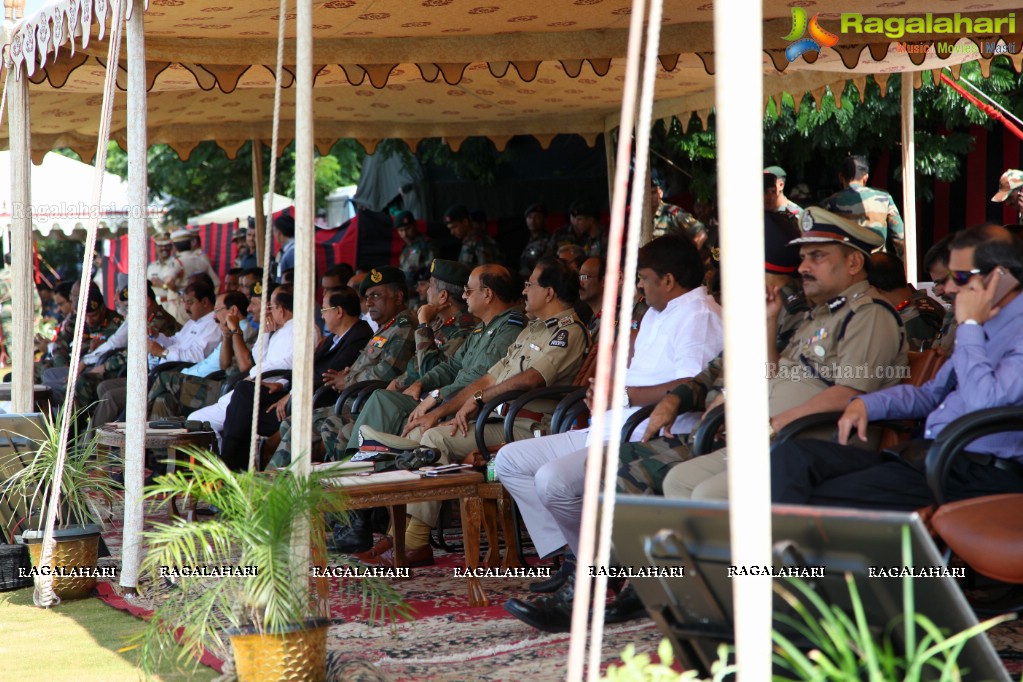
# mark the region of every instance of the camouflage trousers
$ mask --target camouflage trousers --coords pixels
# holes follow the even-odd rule
[[[284,467],[290,465],[292,458],[292,446],[291,429],[292,423],[290,417],[281,422],[280,430],[281,438],[279,445],[269,463],[269,467]],[[320,442],[320,435],[324,422],[333,416],[333,406],[318,408],[313,411],[312,437],[311,446]]]
[[[157,374],[148,396],[151,419],[162,419],[187,415],[194,411],[212,404],[219,398],[222,381],[193,376],[176,371],[165,371]]]
[[[690,448],[686,442],[675,439],[656,438],[645,443],[639,442],[630,442],[621,445],[616,487],[619,493],[642,495],[664,495],[663,482],[669,471],[679,464],[692,458]]]

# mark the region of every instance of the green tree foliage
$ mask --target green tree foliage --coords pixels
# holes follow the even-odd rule
[[[167,224],[183,224],[188,218],[252,196],[251,143],[247,142],[239,150],[234,159],[230,159],[214,142],[202,142],[194,150],[185,162],[167,145],[150,146],[148,157],[148,178],[150,198],[164,200],[168,205]],[[336,187],[355,183],[358,178],[364,152],[355,140],[339,140],[328,155],[315,159],[316,207],[326,207],[326,197]],[[278,160],[275,191],[294,197],[295,153],[292,143]],[[108,154],[107,170],[123,177],[127,177],[127,154],[112,142]],[[265,192],[269,184],[270,149],[263,145],[263,181]]]

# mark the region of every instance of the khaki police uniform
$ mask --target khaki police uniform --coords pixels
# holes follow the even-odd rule
[[[540,373],[547,387],[571,382],[580,367],[591,344],[587,330],[573,309],[569,308],[546,320],[532,320],[511,345],[504,357],[488,370],[496,386],[510,378],[531,369]],[[475,425],[470,423],[467,435],[451,434],[451,423],[445,423],[424,432],[417,429],[409,433],[409,438],[420,441],[423,446],[435,448],[441,455],[439,463],[461,461],[476,448]],[[439,502],[410,504],[407,513],[431,526],[435,526],[440,507]],[[516,419],[513,430],[516,440],[531,437],[538,423],[534,417]],[[487,424],[485,435],[490,442],[503,441],[503,424]],[[530,404],[531,409],[543,409],[542,405]]]
[[[212,279],[215,291],[219,288],[220,282],[218,275],[216,274],[208,257],[202,249],[197,248],[189,251],[181,252],[178,256],[183,266],[185,279],[195,274],[204,273],[208,274]]]
[[[172,255],[168,259],[152,261],[147,267],[147,280],[152,284],[157,300],[179,323],[184,324],[189,318],[182,305],[178,293],[184,281],[184,266],[177,256]]]
[[[506,352],[525,327],[527,318],[518,309],[509,309],[492,319],[489,325],[479,322],[469,335],[465,343],[445,362],[439,364],[421,376],[424,399],[432,390],[438,390],[441,402],[446,401],[487,372]],[[418,405],[417,401],[398,391],[377,390],[370,398],[362,409],[350,430],[339,428],[339,417],[332,417],[327,421],[321,434],[327,449],[328,458],[340,459],[342,445],[349,450],[358,449],[359,428],[364,425],[385,433],[400,434],[408,418]]]

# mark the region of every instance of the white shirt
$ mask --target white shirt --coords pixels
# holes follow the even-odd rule
[[[128,323],[126,319],[110,337],[94,350],[84,355],[80,360],[86,365],[90,366],[95,365],[99,362],[103,355],[111,351],[123,349],[127,347],[128,337]]]
[[[265,373],[277,370],[291,370],[293,366],[293,320],[289,320],[271,335],[262,354],[262,372]],[[254,379],[256,374],[256,364],[250,370],[248,376]],[[284,382],[282,378],[272,378],[267,381]]]
[[[198,362],[202,360],[220,343],[222,336],[219,325],[212,311],[198,320],[189,319],[179,331],[172,337],[168,338],[161,334],[156,341],[168,351],[165,358],[155,358],[157,364],[168,361],[177,361]]]
[[[644,315],[635,342],[635,352],[626,373],[626,386],[635,387],[658,385],[672,380],[697,376],[723,349],[723,327],[721,306],[707,293],[704,287],[700,287],[670,301],[662,312],[651,307]],[[688,413],[679,416],[671,429],[672,433],[689,433],[699,418],[699,413]],[[647,424],[645,419],[633,432],[633,439],[638,440],[643,434]],[[637,411],[638,407],[623,409],[623,421]],[[605,441],[610,438],[610,428],[605,426]],[[605,424],[609,424],[612,412],[608,411]]]
[[[365,313],[359,317],[370,325],[371,329],[375,334],[379,328],[379,324],[370,317],[369,313]]]

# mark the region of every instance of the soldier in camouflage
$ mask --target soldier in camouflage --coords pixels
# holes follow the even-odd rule
[[[402,211],[393,216],[394,226],[404,243],[399,260],[399,268],[405,272],[408,285],[413,286],[417,275],[421,271],[429,268],[434,259],[434,251],[432,242],[426,236],[419,234],[415,218],[410,211]]]
[[[840,178],[845,188],[823,201],[820,206],[830,211],[847,217],[877,233],[882,239],[881,248],[887,248],[887,241],[891,241],[896,254],[901,257],[904,252],[904,225],[898,209],[891,195],[884,191],[866,186],[869,176],[869,167],[864,156],[850,156],[845,160],[840,174]]]
[[[925,290],[918,290],[908,284],[905,274],[905,267],[901,260],[891,254],[877,253],[871,255],[871,264],[868,276],[869,281],[896,310],[902,318],[907,338],[908,351],[920,351],[931,347],[941,330],[946,312],[940,303],[929,296]]]
[[[371,270],[360,285],[360,291],[367,301],[371,318],[380,325],[372,338],[351,367],[337,372],[327,371],[323,381],[339,391],[360,381],[375,380],[391,381],[402,372],[415,353],[414,334],[416,327],[412,313],[407,308],[408,292],[404,273],[399,268],[387,266]],[[271,461],[271,466],[287,466],[291,461],[291,421],[287,419],[281,422],[281,441]],[[325,420],[333,415],[333,407],[314,409],[312,437],[314,445],[320,441],[320,432]]]
[[[764,168],[765,179],[764,184],[764,192],[765,210],[771,212],[778,212],[790,215],[797,218],[802,211],[802,207],[790,200],[784,193],[787,177],[786,171],[777,165]]]
[[[1014,207],[1017,225],[1023,222],[1023,193],[1020,189],[1023,185],[1023,170],[1009,169],[1001,175],[999,183],[999,189],[990,201],[995,202],[1005,202],[1009,203]]]
[[[550,240],[546,225],[547,211],[543,204],[536,203],[527,207],[524,215],[529,236],[529,240],[520,257],[520,274],[524,277],[528,277],[539,260],[547,254]]]
[[[607,236],[601,225],[599,212],[594,206],[582,201],[575,201],[570,208],[570,225],[560,229],[552,235],[548,253],[557,254],[560,248],[568,244],[575,244],[581,247],[585,256],[605,258],[607,253]]]
[[[649,196],[650,206],[650,212],[653,222],[652,239],[668,234],[685,234],[696,242],[697,236],[705,231],[704,226],[691,214],[680,207],[664,202],[663,198],[664,194],[661,186],[652,179]]]
[[[489,263],[501,263],[503,259],[498,245],[485,231],[474,228],[469,210],[461,204],[450,207],[444,214],[445,225],[454,237],[463,243],[459,253],[458,261],[470,268]]]

